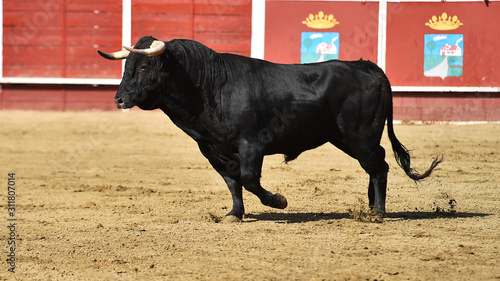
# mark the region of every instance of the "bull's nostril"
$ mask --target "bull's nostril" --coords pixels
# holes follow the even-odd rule
[[[115,98],[115,103],[117,107],[117,108],[122,109],[124,108],[124,100],[121,98]]]

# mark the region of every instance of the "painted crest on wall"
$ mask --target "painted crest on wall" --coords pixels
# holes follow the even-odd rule
[[[463,72],[464,38],[463,34],[424,34],[424,76],[429,77],[439,77],[443,79],[446,77],[455,76],[461,76]],[[453,30],[463,25],[455,14],[452,18],[445,13],[438,17],[433,16],[425,25],[433,29],[442,31],[447,30]]]
[[[321,62],[329,60],[338,59],[339,57],[339,32],[325,32],[315,31],[302,32],[301,37],[301,56],[300,63],[308,63]],[[317,15],[310,14],[302,23],[308,27],[314,29],[328,29],[332,28],[339,23],[332,14],[327,15],[320,11]]]

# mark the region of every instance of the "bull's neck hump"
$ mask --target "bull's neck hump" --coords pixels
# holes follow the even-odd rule
[[[196,88],[200,88],[204,90],[212,88],[216,79],[220,79],[222,74],[220,73],[222,68],[220,65],[222,61],[219,54],[211,49],[195,41],[187,40],[172,40],[168,46],[167,46],[174,57],[184,69],[190,78]]]

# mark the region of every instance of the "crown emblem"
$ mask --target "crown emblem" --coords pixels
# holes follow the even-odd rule
[[[437,17],[434,14],[432,17],[425,25],[428,26],[433,29],[438,30],[452,30],[456,29],[460,26],[464,24],[460,22],[460,21],[456,15],[452,16],[454,17],[448,16],[444,11],[441,16]]]
[[[340,23],[334,18],[333,14],[327,15],[320,11],[319,13],[315,15],[311,14],[305,19],[307,20],[302,21],[302,23],[311,28],[318,29],[326,29],[331,28]]]

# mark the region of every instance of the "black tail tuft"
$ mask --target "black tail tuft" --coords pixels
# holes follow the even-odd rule
[[[396,160],[398,164],[405,172],[409,177],[415,181],[418,181],[428,177],[437,166],[439,164],[444,161],[444,156],[442,155],[435,158],[432,163],[429,169],[420,175],[415,169],[411,168],[411,160],[409,152],[407,148],[399,142],[394,133],[392,123],[388,126],[389,136],[392,146]]]
[[[444,159],[443,155],[436,157],[433,161],[429,169],[422,174],[420,174],[415,170],[411,168],[411,158],[408,149],[402,144],[398,140],[395,135],[393,125],[393,117],[392,100],[387,120],[387,125],[389,138],[391,142],[395,157],[398,164],[405,172],[409,177],[415,181],[421,180],[429,176],[432,172]]]

